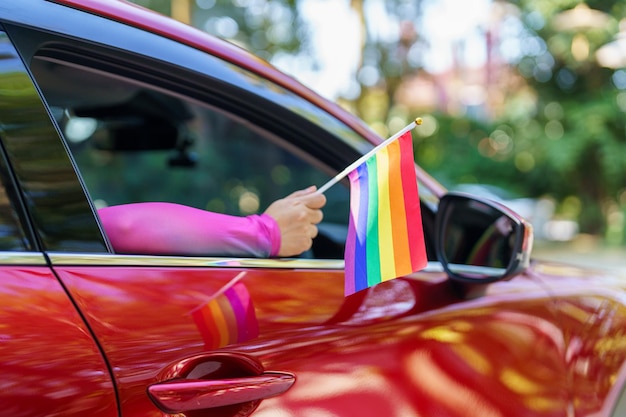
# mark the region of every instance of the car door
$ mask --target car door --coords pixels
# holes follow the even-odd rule
[[[364,295],[345,300],[343,293],[343,242],[347,220],[348,189],[342,184],[329,191],[323,243],[300,259],[264,259],[221,257],[136,256],[112,253],[94,211],[101,204],[120,204],[136,197],[139,189],[144,200],[171,200],[210,209],[214,207],[241,214],[266,206],[270,201],[304,185],[321,184],[370,145],[334,117],[272,83],[198,51],[145,32],[54,5],[45,6],[66,22],[67,33],[53,33],[10,23],[6,24],[47,104],[61,137],[46,138],[57,146],[66,146],[86,185],[90,198],[59,201],[57,206],[33,205],[36,231],[42,235],[42,245],[55,271],[85,318],[111,366],[119,396],[122,415],[145,416],[161,415],[155,404],[159,383],[178,378],[211,379],[234,385],[228,393],[236,398],[242,386],[259,386],[259,377],[270,379],[286,389],[293,383],[293,361],[308,362],[307,354],[299,358],[288,351],[307,345],[310,353],[324,349],[325,334],[338,323],[353,319],[355,315],[369,322],[441,304],[450,298],[443,290],[448,285],[441,273],[420,292],[413,283],[398,281],[383,286],[367,306]],[[125,139],[143,137],[146,131],[132,127],[137,120],[150,122],[149,137],[153,142],[170,143],[169,128],[177,127],[174,155],[160,155],[168,169],[190,162],[193,150],[206,158],[197,162],[208,169],[171,183],[190,171],[165,174],[155,167],[158,155],[145,158],[140,149],[119,149]],[[76,235],[70,241],[58,238],[56,217],[36,214],[42,210],[55,210],[59,207],[71,208]],[[211,139],[190,150],[178,144],[180,130]],[[80,136],[95,119],[97,126],[92,143],[81,142]],[[236,401],[248,407],[274,392]],[[18,180],[28,192],[28,177],[20,172]],[[87,145],[94,145],[96,153],[81,153]],[[168,191],[182,191],[172,184],[192,187],[174,195]],[[155,385],[156,394],[147,395],[146,388]],[[233,312],[236,303],[244,314]],[[121,124],[129,129],[113,132]],[[99,32],[86,30],[97,25]]]
[[[35,234],[32,220],[39,216],[47,218],[50,228],[44,238],[73,245],[76,230],[59,230],[58,224],[74,220],[82,227],[86,224],[74,216],[78,207],[86,204],[85,196],[67,158],[63,161],[54,158],[63,148],[44,146],[48,139],[53,136],[59,147],[58,137],[38,94],[6,33],[0,28],[0,47],[2,54],[0,73],[0,136],[2,143],[0,150],[0,362],[3,376],[0,385],[0,405],[3,414],[18,416],[75,416],[84,415],[110,417],[119,416],[115,386],[99,345],[62,284],[54,274],[42,249],[42,243]],[[66,209],[48,211],[42,207],[57,208],[61,205]],[[32,206],[40,203],[42,211],[32,211]]]

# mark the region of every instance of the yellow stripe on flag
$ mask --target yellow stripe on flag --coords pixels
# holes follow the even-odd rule
[[[226,323],[225,318],[219,304],[216,300],[214,300],[208,303],[208,307],[209,307],[214,320],[219,332],[220,340],[219,346],[224,346],[228,344],[229,337],[228,336],[228,327]]]
[[[380,150],[376,156],[378,177],[378,232],[379,236],[380,270],[381,281],[389,280],[396,277],[395,270],[393,240],[391,225],[391,210],[389,194],[389,155],[387,147]]]

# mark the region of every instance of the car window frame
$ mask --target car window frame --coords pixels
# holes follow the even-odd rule
[[[198,59],[193,59],[192,56],[201,56],[206,59],[222,61],[221,59],[208,55],[189,46],[177,44],[175,51],[165,61],[162,53],[148,56],[140,52],[141,38],[145,42],[146,38],[159,41],[163,45],[154,47],[152,51],[161,51],[166,50],[165,46],[171,44],[172,40],[135,28],[129,28],[118,23],[102,19],[106,25],[117,25],[125,30],[132,31],[134,36],[116,36],[115,41],[112,45],[103,45],[91,40],[88,44],[95,49],[103,51],[109,50],[122,55],[128,60],[129,68],[136,68],[136,64],[141,62],[167,64],[170,69],[170,75],[177,68],[184,71],[186,81],[195,75],[200,80],[205,80],[212,75],[205,73],[198,65]],[[322,167],[334,174],[342,169],[360,155],[373,147],[365,139],[340,121],[335,119],[340,127],[338,132],[333,137],[335,141],[322,141],[318,143],[344,143],[346,152],[334,152],[342,158],[331,162],[330,166]],[[311,128],[315,128],[314,117],[304,111],[294,113],[300,118],[297,123],[293,121],[284,124],[284,130],[288,131],[309,132]],[[73,25],[66,33],[54,35],[63,37],[65,41],[81,43],[86,41],[78,37],[76,32],[81,32]],[[185,85],[181,84],[174,84],[170,81],[164,83],[166,90],[171,91]],[[151,86],[154,77],[161,77],[161,82],[165,81],[162,74],[152,74],[148,72],[146,80],[151,77]],[[303,98],[290,93],[295,98],[310,106],[315,106]],[[423,203],[424,211],[423,215],[430,218],[428,211],[431,207]],[[256,77],[257,83],[270,82],[269,80],[261,80],[259,76],[250,73],[250,77]],[[223,67],[233,69],[233,63],[222,62]],[[12,27],[13,29],[34,30],[20,25]],[[188,83],[186,96],[194,97]],[[31,49],[31,58],[33,49],[32,45],[22,45],[22,49]],[[122,39],[133,39],[126,45],[122,45]],[[98,31],[98,34],[108,34],[110,30]],[[185,49],[186,54],[179,53],[177,48]],[[225,86],[224,81],[218,81],[221,87]],[[181,58],[174,64],[171,60]],[[259,87],[251,83],[251,88]],[[272,87],[282,89],[277,84]],[[211,94],[206,89],[203,94]],[[34,39],[31,37],[23,37],[23,39]],[[100,35],[100,39],[109,38]],[[198,82],[190,85],[199,86]],[[238,72],[246,72],[239,68]],[[84,27],[84,23],[78,27]],[[203,103],[207,101],[200,99]],[[142,67],[146,69],[148,65]]]

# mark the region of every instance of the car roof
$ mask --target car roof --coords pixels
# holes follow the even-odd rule
[[[333,102],[322,97],[296,80],[283,73],[264,60],[236,45],[169,17],[124,0],[47,0],[54,3],[60,4],[110,19],[154,33],[198,49],[223,59],[264,77],[305,98],[336,117],[373,143],[381,142],[381,138],[372,131],[359,119]]]

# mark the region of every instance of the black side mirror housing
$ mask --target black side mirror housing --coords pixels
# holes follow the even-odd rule
[[[449,193],[441,198],[436,217],[436,250],[437,258],[448,275],[453,279],[468,283],[482,284],[511,278],[526,269],[529,265],[533,239],[532,226],[524,219],[500,203],[463,193]]]

